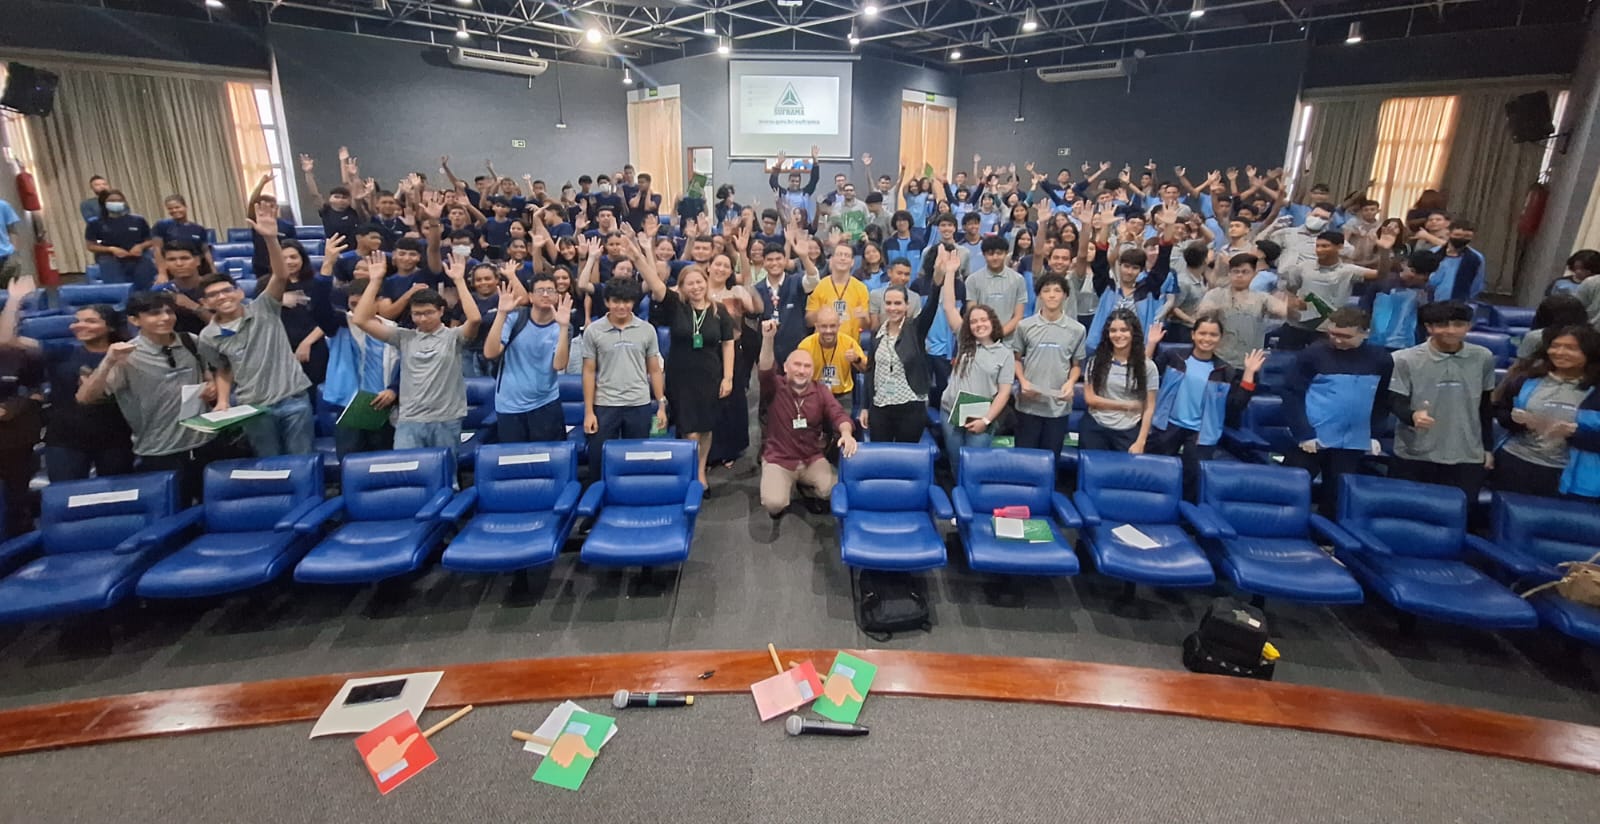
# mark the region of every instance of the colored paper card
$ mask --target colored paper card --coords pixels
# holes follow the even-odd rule
[[[532,752],[542,756],[550,752],[550,743],[555,741],[571,716],[575,712],[587,712],[581,706],[569,700],[564,702],[553,709],[532,735],[537,740],[525,742],[523,749],[528,752]],[[614,723],[602,743],[608,743],[618,730]]]
[[[355,739],[355,745],[381,794],[386,795],[436,761],[437,755],[422,733],[415,719],[408,710],[402,712]]]
[[[856,723],[877,671],[874,664],[841,651],[836,656],[821,695],[812,705],[813,712],[827,719],[843,723]]]
[[[442,670],[409,674],[376,676],[348,680],[341,687],[315,724],[309,736],[313,738],[336,734],[360,734],[373,729],[402,711],[408,712],[415,718],[422,713],[443,675]],[[347,703],[353,689],[368,685],[393,681],[403,678],[406,682],[399,695],[391,699],[356,703]]]
[[[568,718],[547,755],[541,762],[532,777],[534,781],[575,791],[580,788],[598,753],[614,725],[614,719],[596,714],[575,710]]]
[[[804,661],[797,666],[756,683],[751,688],[761,721],[765,721],[798,708],[815,699],[822,692],[822,682],[811,661]]]

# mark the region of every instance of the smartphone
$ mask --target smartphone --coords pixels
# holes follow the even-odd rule
[[[399,697],[408,681],[403,678],[394,680],[367,684],[353,687],[348,694],[343,704],[349,706],[392,700]]]

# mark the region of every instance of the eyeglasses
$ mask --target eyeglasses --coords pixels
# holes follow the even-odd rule
[[[537,295],[553,295],[557,294],[556,288],[544,287],[533,289],[533,293]]]
[[[202,294],[202,300],[209,300],[223,297],[233,292],[235,287],[228,287],[228,288],[209,291]]]

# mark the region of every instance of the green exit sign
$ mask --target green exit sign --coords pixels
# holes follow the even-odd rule
[[[655,98],[659,97],[660,92],[659,88],[649,88],[646,93],[648,98]]]
[[[523,139],[511,139],[511,147],[517,149],[523,149],[527,148],[527,141]]]
[[[926,102],[931,103],[936,102],[937,94],[930,92],[925,93],[925,98]]]

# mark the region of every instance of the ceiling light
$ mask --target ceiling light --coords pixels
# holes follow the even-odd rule
[[[622,79],[623,84],[628,85],[632,85],[633,79],[630,68],[625,67]]]
[[[1347,44],[1355,44],[1363,41],[1363,36],[1362,25],[1360,21],[1355,21],[1350,24],[1345,42]]]
[[[466,21],[463,19],[458,21],[458,26],[455,35],[457,39],[462,40],[470,39],[470,32],[468,31]]]
[[[1032,8],[1029,8],[1026,13],[1021,27],[1024,32],[1034,32],[1038,27],[1038,22],[1036,14]]]
[[[565,129],[568,127],[567,123],[563,120],[558,120],[555,124],[555,128],[560,129]]]
[[[797,7],[802,4],[801,0],[775,0],[777,6],[782,7]]]
[[[473,0],[456,0],[456,4],[462,6],[470,6],[473,4]]]
[[[1200,18],[1204,16],[1206,12],[1204,0],[1194,0],[1189,15],[1190,18]]]
[[[880,9],[877,3],[870,0],[862,5],[862,12],[865,16],[870,18],[878,15]]]
[[[962,54],[959,48],[954,48],[949,53],[949,59],[953,61],[961,59]]]
[[[725,56],[731,54],[731,45],[728,39],[724,37],[718,39],[718,43],[717,50],[718,54]]]
[[[372,8],[374,11],[385,12],[389,11],[388,0],[372,0]]]
[[[852,27],[849,32],[847,39],[848,43],[853,47],[859,44],[860,42],[856,29]]]
[[[585,33],[585,39],[592,44],[599,44],[603,39],[603,33],[597,26],[590,26]]]
[[[706,13],[703,18],[702,32],[707,35],[716,35],[716,30],[711,13]]]
[[[220,0],[206,0],[205,5],[210,8],[219,9],[225,8],[224,3]]]

